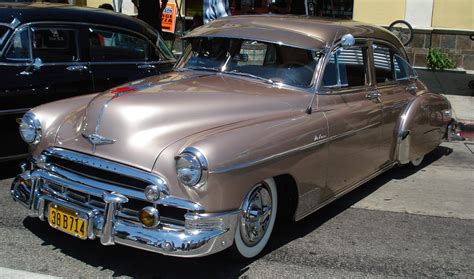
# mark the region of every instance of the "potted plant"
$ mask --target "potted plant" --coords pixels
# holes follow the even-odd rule
[[[473,92],[469,87],[469,81],[472,79],[472,75],[467,75],[465,70],[456,69],[456,62],[440,49],[430,48],[426,57],[427,69],[417,69],[420,78],[427,86],[430,91],[450,95],[458,95],[471,96]]]

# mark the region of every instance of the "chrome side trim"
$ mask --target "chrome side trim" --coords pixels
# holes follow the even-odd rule
[[[17,109],[14,109],[0,110],[0,116],[6,115],[17,114],[22,114],[27,112],[31,109],[29,108],[21,108]]]
[[[356,134],[363,131],[374,127],[380,125],[380,123],[374,123],[356,130],[352,130],[336,135],[302,146],[298,147],[279,153],[260,159],[247,162],[228,167],[218,168],[209,172],[211,174],[217,174],[226,172],[246,168],[260,164],[284,158],[299,152],[305,151],[326,143]]]
[[[228,167],[218,168],[209,172],[211,174],[217,174],[235,170],[246,168],[256,165],[269,162],[289,156],[293,154],[317,147],[318,146],[329,142],[329,138],[327,138],[316,142],[292,149],[266,157],[262,159],[247,162]]]
[[[299,205],[303,203],[299,199],[297,209],[295,215],[295,221],[298,221],[304,218],[325,206],[337,199],[343,196],[347,193],[367,182],[373,178],[390,169],[397,163],[391,162],[381,167],[379,170],[368,176],[362,180],[336,193],[331,197],[320,203],[311,209],[307,210],[303,212],[299,212]],[[310,201],[309,203],[314,203],[314,201]]]

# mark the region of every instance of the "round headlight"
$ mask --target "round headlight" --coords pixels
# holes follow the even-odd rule
[[[176,170],[178,179],[183,185],[190,186],[194,186],[201,185],[205,182],[207,174],[207,162],[203,155],[198,151],[193,148],[188,148],[182,153],[177,157],[176,166]]]
[[[29,112],[28,112],[20,119],[19,124],[19,128],[20,134],[23,140],[28,143],[31,144],[36,144],[40,142],[41,138],[41,126],[40,122],[33,113]]]

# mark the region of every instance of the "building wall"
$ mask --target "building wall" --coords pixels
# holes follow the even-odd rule
[[[405,12],[406,0],[354,0],[353,17],[354,20],[371,23],[379,25],[388,25],[392,22],[396,20],[405,18]]]
[[[105,3],[112,4],[112,0],[87,0],[87,6],[90,7],[98,7],[100,5]]]
[[[434,0],[433,16],[432,23],[432,27],[437,28],[469,29],[474,30],[474,0]]]
[[[406,4],[405,15],[405,20],[411,24],[413,28],[430,28],[432,24],[433,2],[435,0],[407,0]]]

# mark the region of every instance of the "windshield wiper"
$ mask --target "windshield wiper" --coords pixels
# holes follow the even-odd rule
[[[276,82],[270,79],[261,77],[259,76],[248,73],[236,71],[237,70],[232,70],[234,71],[226,71],[222,73],[225,73],[242,76],[248,77],[260,80],[270,84],[275,85],[276,83]]]

